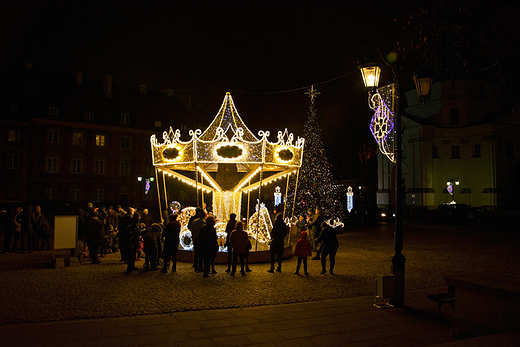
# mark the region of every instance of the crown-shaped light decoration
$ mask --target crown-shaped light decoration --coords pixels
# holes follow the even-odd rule
[[[199,129],[189,131],[191,140],[182,142],[180,130],[174,130],[170,127],[169,131],[162,133],[163,142],[159,143],[155,134],[150,137],[153,165],[165,175],[173,177],[206,193],[213,192],[213,211],[218,220],[226,220],[231,212],[240,212],[241,194],[245,192],[249,192],[275,180],[283,178],[296,172],[302,163],[304,142],[303,138],[294,139],[294,135],[286,130],[278,132],[277,142],[270,142],[267,138],[271,135],[269,131],[260,130],[257,137],[250,131],[242,120],[237,111],[230,93],[226,93],[222,106],[209,127],[203,131]],[[209,173],[218,171],[218,164],[236,164],[238,172],[244,172],[243,178],[230,190],[224,191]],[[194,179],[176,171],[196,171],[201,179]],[[251,183],[252,178],[258,178],[258,174],[263,178],[258,181]],[[269,175],[265,174],[270,171],[278,173]]]

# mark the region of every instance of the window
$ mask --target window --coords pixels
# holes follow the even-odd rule
[[[94,173],[97,174],[105,174],[105,163],[104,159],[96,159],[94,163]]]
[[[474,157],[481,157],[481,145],[479,144],[475,144],[474,149]]]
[[[100,202],[104,201],[104,190],[102,189],[94,189],[94,202]]]
[[[12,111],[17,111],[18,109],[17,105],[13,104],[11,104],[11,107],[10,107]]]
[[[46,188],[45,193],[45,199],[48,200],[57,200],[57,189],[53,188]]]
[[[122,137],[121,140],[121,148],[124,149],[130,149],[130,138],[128,137]]]
[[[80,146],[84,145],[83,144],[83,135],[82,133],[74,132],[73,135],[73,139],[72,141],[73,145]]]
[[[9,130],[8,135],[8,141],[11,142],[19,142],[20,140],[20,131],[18,130]]]
[[[121,123],[125,124],[129,124],[130,116],[128,113],[122,113],[121,116]]]
[[[162,122],[161,121],[157,121],[156,119],[155,123],[155,127],[160,128],[162,127]]]
[[[82,172],[82,159],[77,158],[73,158],[71,161],[72,166],[71,169],[71,173],[76,174],[81,174]]]
[[[15,154],[13,155],[7,155],[7,169],[18,169],[19,167],[19,156]]]
[[[121,161],[120,164],[120,175],[122,175],[126,176],[130,174],[130,165],[128,161]]]
[[[80,189],[71,189],[70,192],[70,201],[71,201],[75,202],[80,201]]]
[[[451,158],[454,159],[460,159],[460,146],[456,145],[452,145],[454,146],[451,146]]]
[[[49,107],[49,115],[58,115],[58,107]]]
[[[105,136],[103,135],[96,135],[96,146],[99,147],[104,147],[105,145]]]
[[[432,145],[432,158],[439,158],[438,153],[438,147],[436,145]]]
[[[453,108],[451,109],[450,110],[450,123],[453,124],[459,124],[459,110],[454,108]]]
[[[58,139],[59,133],[57,130],[48,130],[48,142],[54,143],[58,143]]]
[[[50,173],[54,173],[58,172],[58,157],[47,157],[46,164],[46,172]]]
[[[85,119],[91,120],[94,119],[94,112],[90,112],[88,111],[86,112],[85,113]]]

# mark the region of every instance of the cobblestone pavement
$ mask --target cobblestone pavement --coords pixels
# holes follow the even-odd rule
[[[393,230],[391,225],[379,225],[371,228],[354,229],[339,235],[340,248],[337,256],[336,275],[320,275],[321,266],[318,261],[308,259],[310,276],[298,276],[293,274],[297,260],[293,257],[284,261],[282,273],[267,274],[268,264],[251,264],[253,271],[244,277],[238,276],[232,277],[225,273],[225,265],[216,265],[218,273],[210,278],[203,278],[201,274],[195,273],[190,263],[178,263],[177,273],[145,272],[142,268],[143,261],[139,262],[140,270],[129,274],[124,273],[126,266],[119,261],[119,253],[109,255],[98,265],[90,264],[88,260],[83,260],[82,265],[55,269],[48,267],[53,251],[42,251],[29,254],[0,254],[0,324],[93,318],[130,316],[222,308],[236,308],[368,296],[374,295],[375,274],[389,272],[393,247]],[[446,286],[443,277],[449,274],[473,272],[509,272],[520,271],[520,261],[518,257],[518,237],[507,235],[502,238],[485,232],[476,233],[474,230],[407,226],[405,236],[405,247],[403,252],[407,258],[406,291]]]

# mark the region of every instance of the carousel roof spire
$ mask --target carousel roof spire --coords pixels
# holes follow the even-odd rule
[[[210,141],[214,140],[218,137],[217,132],[217,128],[222,128],[225,134],[230,127],[235,134],[240,127],[243,131],[242,138],[247,141],[254,142],[260,141],[247,127],[239,115],[234,104],[231,94],[227,92],[220,109],[213,121],[198,139],[205,141]]]

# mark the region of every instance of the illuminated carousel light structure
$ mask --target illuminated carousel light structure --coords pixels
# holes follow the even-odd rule
[[[202,195],[202,205],[204,201],[204,194],[212,193],[212,212],[219,222],[226,222],[231,212],[240,217],[243,195],[246,195],[249,210],[251,192],[258,190],[259,197],[261,187],[280,179],[289,179],[290,174],[297,174],[302,163],[304,139],[299,137],[295,142],[293,133],[278,131],[277,142],[269,142],[270,131],[259,131],[257,138],[247,127],[237,112],[230,93],[226,93],[221,108],[208,128],[203,132],[199,129],[189,131],[190,141],[182,141],[180,129],[163,132],[163,142],[159,143],[155,135],[151,136],[152,158],[157,177],[160,172],[163,177],[164,200],[167,207],[166,177],[173,177],[195,188]],[[259,201],[256,205],[256,212],[248,220],[245,225],[250,236],[260,243],[268,243],[271,224],[270,219],[264,217],[266,209]],[[183,223],[181,234],[186,238],[192,234],[186,233],[187,225]],[[219,233],[225,229],[225,223],[216,226]],[[191,249],[187,241],[181,241],[185,249]],[[188,177],[185,172],[195,173],[195,179]],[[158,194],[160,207],[162,194]],[[158,191],[160,187],[158,178],[157,181]]]

